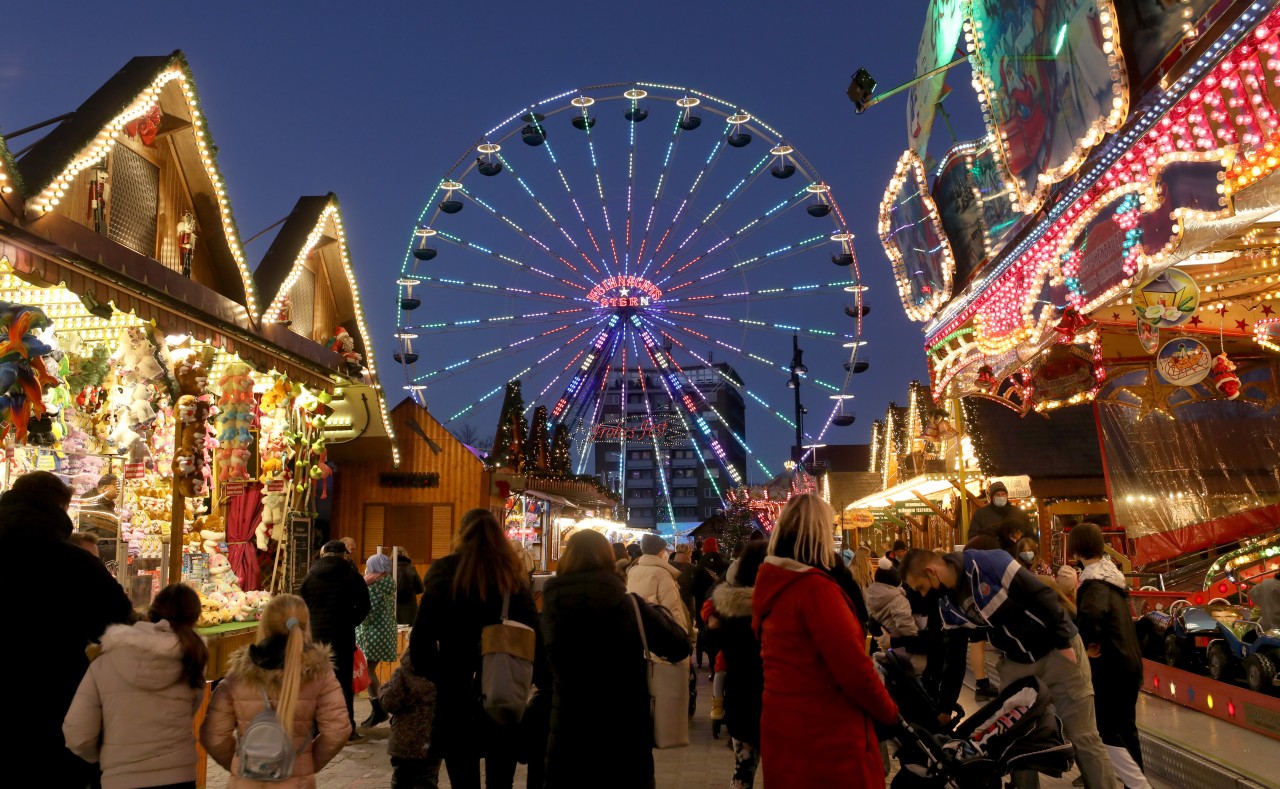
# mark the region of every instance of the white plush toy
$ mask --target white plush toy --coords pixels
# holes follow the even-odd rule
[[[204,552],[213,555],[217,554],[218,543],[225,540],[225,531],[200,530],[200,535]],[[211,558],[211,567],[213,563]],[[225,563],[225,556],[223,558]]]
[[[269,538],[279,540],[282,535],[283,523],[286,515],[284,494],[278,493],[270,493],[263,500],[263,508],[261,518],[261,523],[258,530],[258,546],[262,551],[267,549],[266,539],[262,534],[269,529]]]

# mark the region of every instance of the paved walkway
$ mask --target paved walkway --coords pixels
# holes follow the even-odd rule
[[[655,751],[656,784],[659,789],[724,789],[728,787],[733,765],[733,757],[724,734],[717,740],[712,738],[707,712],[710,706],[710,685],[704,673],[699,679],[698,711],[691,723],[691,745],[687,748]],[[390,785],[391,770],[386,751],[386,739],[390,730],[384,725],[371,730],[363,730],[364,740],[347,746],[317,777],[317,789],[341,789],[347,787],[386,787]],[[1074,770],[1062,778],[1042,778],[1041,789],[1071,789]],[[210,761],[208,787],[222,789],[226,786],[227,773]],[[969,689],[964,688],[960,704],[972,712],[978,708]],[[369,712],[368,702],[359,698],[356,703],[357,720],[363,719]],[[516,772],[515,787],[525,786],[525,768],[521,765]],[[449,783],[442,770],[440,787],[447,789]],[[763,788],[763,781],[758,778],[755,786]],[[1168,785],[1152,782],[1159,789]]]

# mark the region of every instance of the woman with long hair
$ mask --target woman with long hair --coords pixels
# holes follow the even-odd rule
[[[597,532],[585,530],[572,534],[558,564],[557,575],[545,586],[543,614],[544,638],[553,675],[554,690],[547,750],[545,788],[550,789],[588,789],[606,785],[615,789],[650,789],[654,786],[653,733],[644,654],[635,604],[639,606],[649,650],[670,661],[688,657],[690,648],[686,631],[662,609],[627,594],[625,585],[617,573],[610,544]]]
[[[854,553],[849,565],[850,572],[860,588],[865,592],[874,581],[870,563],[870,550],[865,547],[859,547]]]
[[[792,498],[781,513],[771,539],[766,559],[758,572],[752,598],[753,630],[759,635],[764,678],[760,739],[765,786],[810,787],[884,787],[883,764],[873,721],[892,723],[898,712],[865,652],[864,633],[855,614],[853,604],[828,571],[838,562],[833,545],[834,514],[830,506],[817,495],[807,494]]]
[[[443,758],[451,785],[457,789],[477,789],[480,785],[480,759],[485,759],[485,783],[488,789],[511,788],[517,759],[515,733],[496,725],[480,707],[476,682],[481,670],[480,639],[481,629],[499,622],[505,599],[508,603],[508,619],[537,629],[538,617],[527,577],[508,543],[503,529],[489,509],[472,509],[462,516],[452,553],[433,562],[424,580],[425,590],[410,640],[410,654],[415,671],[433,681],[437,688],[436,714],[433,729],[432,755]]]
[[[379,682],[375,672],[379,663],[396,661],[398,657],[396,640],[397,630],[395,615],[395,580],[392,574],[392,564],[389,557],[379,553],[368,557],[364,579],[367,585],[370,602],[370,612],[356,629],[357,643],[366,658],[370,683],[367,689],[372,712],[360,725],[366,728],[377,726],[391,717],[382,708],[379,701]]]
[[[286,731],[290,732],[297,755],[290,779],[271,786],[311,789],[315,787],[314,775],[342,750],[351,731],[345,700],[329,659],[329,646],[311,641],[307,603],[299,596],[284,594],[273,597],[262,613],[257,642],[236,651],[230,659],[228,672],[214,693],[200,732],[200,741],[210,757],[229,772],[228,789],[245,789],[262,784],[239,777],[237,736],[243,735],[253,718],[270,705]]]
[[[397,547],[396,572],[396,624],[412,626],[416,620],[418,612],[418,596],[424,592],[423,582],[417,571],[409,554],[403,547]]]
[[[109,626],[102,639],[102,652],[85,674],[62,726],[67,747],[87,762],[101,764],[103,789],[131,789],[145,787],[196,787],[196,745],[192,721],[203,695],[208,650],[193,628],[202,610],[197,594],[187,586],[175,584],[163,588],[152,603],[147,622]]]

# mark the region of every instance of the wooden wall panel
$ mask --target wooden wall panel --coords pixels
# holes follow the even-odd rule
[[[480,460],[441,426],[428,412],[408,399],[392,410],[392,420],[399,439],[402,461],[399,469],[392,469],[390,456],[383,460],[340,464],[335,472],[331,532],[334,537],[350,536],[358,541],[357,552],[361,557],[369,555],[377,543],[364,543],[366,506],[375,504],[390,507],[422,505],[448,505],[432,511],[432,519],[421,524],[424,530],[430,530],[431,553],[436,556],[438,547],[447,553],[458,520],[469,508],[489,508],[489,476]],[[434,488],[387,487],[380,484],[380,475],[391,471],[433,473],[439,474],[439,486]],[[407,425],[414,420],[442,451],[438,454]],[[416,564],[425,558],[413,555]]]
[[[451,552],[453,537],[456,531],[456,521],[454,517],[454,509],[452,505],[437,505],[432,508],[431,515],[431,556],[432,560],[446,555]]]
[[[381,505],[371,504],[363,507],[363,515],[361,533],[357,541],[358,549],[368,545],[370,556],[374,547],[385,544],[385,516],[387,508]],[[357,550],[357,557],[365,556],[364,550]]]

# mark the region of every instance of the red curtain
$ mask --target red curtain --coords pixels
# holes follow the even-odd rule
[[[254,532],[261,520],[263,495],[259,486],[248,487],[245,493],[230,499],[226,518],[229,561],[242,589],[248,591],[259,589],[261,580],[259,564],[257,558]]]

